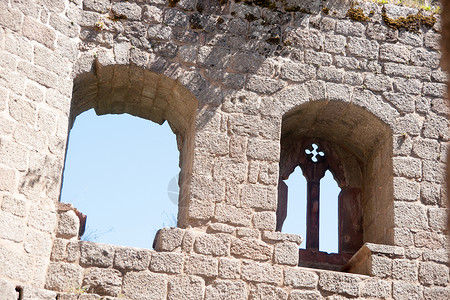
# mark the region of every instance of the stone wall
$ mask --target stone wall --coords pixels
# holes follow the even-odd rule
[[[421,17],[416,9],[365,2],[352,7],[345,1],[235,1],[193,0],[170,1],[48,0],[1,0],[0,7],[0,289],[3,299],[98,299],[97,295],[135,299],[340,299],[353,298],[440,299],[449,293],[447,209],[444,173],[448,143],[448,109],[445,98],[447,75],[439,68],[441,17]],[[181,167],[178,229],[163,229],[156,238],[155,251],[78,242],[78,220],[72,209],[58,203],[67,133],[77,115],[92,107],[99,114],[126,112],[161,124],[166,119],[177,136]],[[275,232],[281,143],[287,135],[299,139],[324,139],[358,162],[352,172],[350,159],[343,160],[348,174],[363,188],[363,245],[348,263],[345,273],[297,267],[299,236]],[[394,25],[407,16],[415,22],[407,29]]]

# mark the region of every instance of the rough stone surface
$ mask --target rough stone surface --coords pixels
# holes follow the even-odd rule
[[[242,262],[242,278],[246,280],[257,282],[266,283],[275,283],[275,284],[279,283],[282,277],[282,271],[281,267],[272,265],[268,263],[262,263],[244,260]]]
[[[4,212],[0,212],[0,237],[4,239],[9,240],[16,242],[23,242],[25,235],[25,228],[26,228],[24,220],[9,213]]]
[[[199,237],[195,240],[194,248],[198,253],[207,255],[222,256],[227,256],[231,238],[229,235],[223,234],[218,234],[216,235],[207,235]]]
[[[275,245],[274,254],[274,259],[275,263],[280,264],[292,265],[294,266],[298,265],[298,247],[295,243],[291,242],[285,242],[283,243],[279,243]]]
[[[361,296],[366,297],[368,297],[389,298],[392,292],[392,286],[391,282],[387,281],[385,281],[374,279],[376,280],[370,280],[364,281],[362,286],[361,289]]]
[[[358,284],[361,280],[359,277],[354,275],[330,272],[321,272],[319,276],[319,285],[322,289],[326,291],[338,293],[349,296],[357,296],[359,293],[359,284]]]
[[[115,252],[114,263],[114,267],[123,270],[134,270],[139,271],[147,269],[149,266],[151,255],[150,251],[122,247],[124,248],[116,248]]]
[[[75,237],[78,235],[78,231],[80,224],[79,218],[76,215],[74,211],[71,210],[66,212],[59,215],[58,226],[58,236],[70,238]]]
[[[272,255],[272,247],[259,240],[253,239],[233,239],[231,245],[231,253],[233,256],[247,258],[257,260],[269,260]]]
[[[317,285],[319,276],[316,273],[299,268],[287,268],[284,272],[284,284],[291,286],[295,288],[315,288]]]
[[[82,286],[85,287],[87,292],[94,293],[101,295],[117,296],[120,294],[122,282],[122,275],[119,271],[111,269],[89,268],[84,276]]]
[[[423,288],[419,285],[407,282],[394,282],[393,285],[393,298],[396,299],[421,299],[420,293],[422,289]]]
[[[75,289],[81,286],[82,280],[82,270],[79,266],[66,263],[50,263],[47,275],[45,288],[53,290],[65,291]]]
[[[260,300],[264,299],[285,300],[286,300],[288,296],[288,292],[284,290],[281,288],[265,284],[258,284],[250,290],[250,299],[256,299]]]
[[[157,250],[164,251],[172,251],[178,247],[182,246],[181,245],[182,240],[184,232],[183,230],[177,229],[167,228],[163,228],[157,233],[156,240],[156,245],[155,249]]]
[[[168,291],[168,299],[174,300],[183,299],[187,300],[194,299],[203,299],[205,284],[204,280],[202,278],[194,276],[190,276],[180,275],[181,276],[174,277],[169,280]]]
[[[155,272],[176,273],[181,273],[183,266],[183,255],[178,253],[153,253],[150,264],[150,270]]]
[[[0,290],[2,291],[2,295],[0,295],[0,299],[3,300],[5,300],[14,299],[18,297],[14,284],[6,280],[2,279],[0,279]]]
[[[90,242],[83,242],[81,245],[81,257],[80,262],[85,265],[101,267],[108,267],[112,266],[114,258],[114,249],[111,245],[98,244]]]
[[[245,283],[241,281],[216,280],[210,285],[206,289],[205,300],[221,299],[226,300],[224,299],[240,300],[246,299],[247,292]]]
[[[201,255],[191,255],[188,259],[185,264],[185,273],[195,275],[202,275],[207,277],[218,276],[218,260],[216,259]]]
[[[240,260],[235,259],[222,258],[219,262],[219,277],[220,277],[224,279],[236,279],[240,278]]]
[[[444,286],[448,284],[449,278],[449,269],[447,266],[434,263],[420,263],[419,272],[419,282],[423,284],[430,285],[435,285]]]
[[[122,289],[125,296],[133,299],[165,299],[167,292],[167,276],[160,274],[154,274],[148,271],[142,271],[138,272],[130,272],[125,275],[123,279],[123,285]]]

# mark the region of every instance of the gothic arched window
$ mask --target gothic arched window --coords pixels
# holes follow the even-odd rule
[[[366,242],[392,244],[393,217],[392,212],[392,140],[389,127],[370,113],[361,108],[348,103],[328,101],[318,101],[304,104],[293,109],[284,115],[282,123],[280,165],[279,171],[277,222],[276,230],[281,232],[287,213],[287,203],[297,199],[288,199],[288,188],[285,182],[294,171],[296,167],[300,168],[307,182],[306,249],[299,249],[299,265],[303,266],[337,270],[342,270],[348,261],[360,248]],[[329,254],[319,250],[319,230],[320,226],[319,215],[321,205],[320,196],[320,183],[326,171],[330,171],[341,190],[338,197],[338,253]]]

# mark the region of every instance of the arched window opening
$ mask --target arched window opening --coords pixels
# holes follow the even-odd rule
[[[321,179],[320,186],[320,199],[319,222],[320,225],[319,230],[319,251],[330,253],[339,253],[339,243],[338,234],[339,230],[338,215],[338,200],[340,189],[333,177],[332,173],[329,170],[325,172],[325,176]]]
[[[362,244],[362,227],[354,225],[362,222],[362,213],[360,209],[359,197],[360,189],[353,189],[347,186],[345,175],[342,170],[341,163],[331,145],[325,141],[314,139],[306,139],[296,145],[292,145],[288,156],[283,155],[280,164],[280,174],[278,207],[287,207],[289,195],[288,188],[283,180],[288,177],[297,166],[301,169],[306,181],[306,222],[305,249],[299,249],[300,265],[305,266],[311,266],[334,269],[342,267],[351,256],[349,253],[354,253]],[[332,183],[323,180],[327,171],[331,172],[333,177],[344,189],[343,193],[338,193],[340,198],[333,201],[347,202],[340,205],[344,207],[349,206],[354,219],[350,221],[352,226],[337,226],[335,221],[338,217],[342,220],[346,219],[348,213],[338,216],[337,209],[334,210],[334,224],[329,224],[329,220],[323,218],[328,214],[332,214],[330,204],[331,200],[329,194],[323,199],[319,196],[324,195],[322,189],[328,190]],[[282,229],[286,217],[278,210],[277,215],[277,229]],[[329,242],[334,239],[340,241],[333,247]],[[348,235],[351,239],[343,239]],[[331,252],[338,254],[327,254]],[[321,240],[324,247],[321,246]]]
[[[319,212],[319,250],[323,252],[332,253],[338,253],[338,197],[341,190],[334,179],[333,175],[330,171],[326,171],[325,175],[320,182],[320,198],[321,206]],[[304,238],[304,242],[300,245],[299,249],[306,249],[307,239],[306,229],[307,209],[307,183],[306,179],[303,175],[300,167],[296,167],[287,180],[283,180],[287,187],[288,196],[287,207],[287,216],[281,227],[282,232],[298,234]]]
[[[284,182],[288,188],[288,197],[289,201],[287,203],[287,215],[281,229],[283,232],[299,234],[301,236],[305,238],[306,236],[306,180],[302,173],[301,167],[296,167],[294,171],[287,180],[284,180]],[[300,249],[305,249],[306,245],[305,241],[300,245]]]
[[[172,193],[176,192],[177,181],[173,187],[173,178],[177,178],[179,172],[178,161],[179,156],[175,136],[167,124],[160,125],[128,114],[96,116],[92,109],[79,115],[76,119],[69,138],[61,197],[62,202],[71,203],[88,216],[86,232],[82,238],[96,242],[146,248],[150,248],[157,230],[163,227],[176,226],[178,198],[169,197],[168,184],[172,181]]]
[[[105,170],[123,179],[118,181],[109,180],[107,185],[92,201],[98,202],[100,197],[107,199],[105,204],[99,205],[95,212],[104,215],[116,205],[124,215],[127,210],[134,216],[130,218],[114,217],[111,221],[117,228],[122,229],[119,224],[130,223],[147,233],[144,245],[126,241],[127,246],[134,245],[148,247],[152,244],[154,236],[153,232],[167,226],[176,226],[185,227],[190,222],[187,209],[190,197],[190,191],[194,150],[195,123],[198,101],[193,94],[178,82],[162,74],[158,74],[134,65],[112,65],[104,66],[95,61],[93,68],[90,72],[79,74],[75,76],[69,119],[69,128],[73,127],[75,121],[83,118],[82,113],[93,108],[96,114],[108,118],[125,117],[150,127],[157,127],[157,132],[165,131],[164,138],[157,138],[152,134],[136,138],[138,145],[133,146],[129,140],[119,145],[127,148],[111,159]],[[153,155],[150,150],[146,151],[147,158],[153,158],[163,165],[157,165],[145,166],[144,161],[140,161],[139,168],[163,180],[162,184],[155,183],[156,179],[146,179],[142,176],[137,176],[130,170],[119,172],[116,167],[120,158],[135,158],[133,152],[137,148],[144,148],[143,144],[150,141],[155,149],[159,150],[160,154]],[[108,199],[108,193],[115,195],[115,189],[122,184],[125,179],[133,181],[141,188],[145,188],[145,197],[149,200],[146,206],[135,207],[131,209],[130,200],[138,195],[138,188],[128,188],[127,196],[117,201]],[[150,225],[138,222],[156,219],[150,214],[162,203],[174,204],[173,198],[178,199],[178,204],[175,208],[175,213],[171,210],[162,213],[163,220]],[[171,151],[177,158],[170,168],[166,158]],[[97,158],[107,155],[115,146],[109,145],[108,149],[96,154]],[[162,149],[162,139],[167,139],[171,142],[170,150]],[[87,156],[86,160],[95,160],[95,148]],[[87,225],[91,224],[96,217],[89,213]],[[114,134],[124,129],[117,122]],[[126,138],[131,137],[135,132],[131,130],[124,133]],[[64,196],[59,200],[73,202],[73,200]],[[102,176],[98,175],[93,181],[97,182]],[[82,139],[89,139],[87,134],[83,134]],[[77,203],[75,208],[84,213]],[[178,181],[179,193],[174,183]],[[129,235],[140,236],[132,231]],[[79,214],[80,219],[83,224],[83,216]],[[69,153],[65,160],[70,160]],[[161,189],[160,195],[155,191]],[[72,137],[76,129],[70,133]],[[142,217],[137,216],[144,211]],[[171,175],[162,175],[166,172]],[[124,165],[129,169],[129,164]]]
[[[290,194],[287,184],[292,185],[291,180],[287,180],[293,173],[296,168],[300,167],[307,181],[306,203],[307,207],[306,220],[305,249],[299,249],[299,266],[336,270],[348,270],[346,264],[365,242],[387,244],[393,244],[392,152],[392,131],[386,124],[366,110],[353,104],[336,101],[315,101],[305,103],[292,109],[283,116],[281,132],[277,216],[277,230],[281,231],[287,215],[291,214],[288,208],[288,203],[295,201]],[[337,219],[326,215],[327,210],[332,207],[327,201],[334,201],[334,208],[330,210],[331,214],[338,215]],[[337,242],[329,248],[325,244],[337,235]],[[334,196],[325,195],[334,186]],[[335,224],[326,224],[334,218]],[[283,232],[292,232],[283,228]]]

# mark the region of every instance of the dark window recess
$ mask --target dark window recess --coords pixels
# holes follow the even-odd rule
[[[362,218],[363,214],[361,202],[361,186],[351,185],[346,179],[344,167],[332,145],[324,141],[311,139],[307,139],[294,146],[290,145],[289,149],[281,149],[277,218],[277,231],[281,231],[282,227],[287,215],[288,188],[285,181],[298,165],[300,167],[307,181],[306,249],[299,249],[299,266],[311,267],[335,270],[341,270],[352,256],[363,244]],[[331,171],[341,190],[338,199],[338,231],[339,249],[338,253],[328,253],[319,251],[319,241],[320,181],[324,176],[327,170]],[[348,160],[348,154],[346,154],[345,160]],[[288,199],[294,202],[295,199]]]

